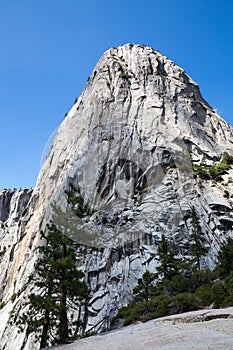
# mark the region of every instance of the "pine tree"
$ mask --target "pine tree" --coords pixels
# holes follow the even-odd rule
[[[201,268],[201,258],[207,254],[208,250],[205,246],[206,240],[203,232],[200,225],[200,221],[198,216],[194,207],[192,207],[191,216],[192,231],[191,235],[192,243],[190,248],[190,252],[193,257],[194,264],[195,262],[196,264],[197,268],[200,272]]]
[[[53,218],[60,226],[56,225],[53,221],[46,226],[47,230],[41,232],[42,238],[46,244],[38,248],[40,257],[35,266],[34,283],[39,292],[30,294],[28,304],[28,311],[20,317],[17,323],[22,331],[26,323],[27,329],[27,335],[33,332],[37,333],[38,340],[40,340],[40,349],[46,346],[50,343],[54,344],[60,344],[68,342],[73,337],[79,326],[79,320],[71,321],[68,316],[68,309],[73,308],[80,309],[87,301],[89,297],[89,290],[85,281],[83,280],[84,274],[76,268],[76,252],[77,244],[68,235],[75,230],[74,215],[76,216],[81,207],[81,216],[85,214],[84,205],[84,201],[81,200],[76,207],[77,212],[74,214],[73,209],[75,206],[75,194],[76,188],[71,185],[69,189],[66,193],[67,206],[65,211],[55,205],[52,207],[55,209]]]
[[[65,191],[65,192],[67,199],[67,205],[70,206],[73,212],[76,216],[80,218],[84,218],[85,217],[91,213],[88,203],[85,203],[84,198],[81,193],[80,187],[78,185],[77,187],[72,183],[69,184],[69,189]]]
[[[233,238],[229,237],[228,237],[227,241],[222,245],[218,254],[218,264],[216,268],[216,270],[222,278],[223,277],[227,277],[233,270]]]
[[[41,253],[41,257],[38,261],[35,267],[35,285],[38,289],[38,293],[32,293],[29,298],[29,309],[27,313],[20,317],[18,324],[23,329],[22,325],[27,324],[27,334],[38,331],[38,327],[40,332],[38,337],[40,340],[40,349],[48,345],[48,340],[52,338],[52,343],[64,344],[72,338],[72,325],[68,319],[67,314],[69,307],[80,307],[87,298],[88,300],[89,291],[86,283],[83,279],[84,275],[81,271],[77,270],[75,249],[72,245],[72,241],[58,230],[56,226],[52,223],[47,226],[48,233],[41,233],[46,242],[45,246],[39,247],[39,252]]]
[[[162,234],[161,240],[158,246],[158,253],[159,257],[155,259],[160,261],[160,266],[157,267],[157,276],[163,277],[169,279],[170,279],[179,272],[180,265],[181,261],[177,258],[175,253],[172,250],[164,234]]]
[[[138,283],[134,289],[133,288],[134,299],[137,301],[144,301],[148,302],[153,295],[153,283],[156,277],[156,274],[146,271],[141,278],[138,279]]]

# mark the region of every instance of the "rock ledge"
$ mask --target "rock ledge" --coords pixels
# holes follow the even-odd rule
[[[141,323],[122,328],[117,330],[77,341],[72,344],[48,348],[46,349],[67,350],[95,350],[99,349],[104,350],[170,350],[205,350],[209,349],[214,350],[228,350],[233,348],[233,307],[222,309],[200,310],[153,320],[143,324]]]

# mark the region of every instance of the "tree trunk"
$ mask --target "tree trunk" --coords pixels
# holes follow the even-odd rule
[[[69,339],[68,319],[67,314],[67,288],[63,283],[63,277],[65,277],[65,271],[62,271],[61,277],[60,302],[60,306],[59,325],[59,343],[62,344],[67,343]],[[62,258],[64,260],[67,256],[67,244],[63,243],[61,252]]]
[[[45,348],[48,344],[47,343],[48,337],[49,325],[50,319],[49,315],[50,316],[48,311],[46,309],[44,319],[45,320],[42,331],[40,345],[40,349],[41,349]]]
[[[61,286],[60,299],[60,314],[59,337],[59,343],[62,344],[67,343],[69,339],[68,323],[67,310],[67,289],[64,285],[62,288]]]

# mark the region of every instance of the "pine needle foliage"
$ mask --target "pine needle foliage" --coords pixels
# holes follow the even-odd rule
[[[193,260],[196,265],[198,270],[200,271],[201,269],[201,258],[207,254],[208,250],[206,246],[205,247],[206,241],[205,236],[204,232],[203,232],[200,224],[200,220],[194,207],[192,207],[191,214],[191,218],[192,230],[191,235],[192,243],[190,249],[191,255],[193,256]]]
[[[85,203],[84,198],[81,193],[80,187],[78,185],[77,187],[72,183],[69,184],[69,189],[65,191],[65,192],[67,199],[67,205],[70,206],[75,215],[80,218],[84,218],[85,217],[91,213],[88,203]]]
[[[155,260],[159,260],[160,264],[157,269],[157,276],[165,278],[170,279],[178,273],[180,267],[180,263],[181,263],[180,259],[175,256],[177,255],[173,251],[166,238],[164,234],[162,234],[161,240],[158,247],[158,258]]]
[[[227,277],[233,270],[233,238],[229,237],[228,237],[227,241],[221,246],[218,256],[218,265],[216,269],[220,277]]]
[[[178,258],[172,250],[164,234],[158,246],[158,257],[155,259],[160,261],[160,265],[157,269],[157,273],[145,272],[134,289],[134,297],[131,303],[127,306],[122,307],[119,311],[116,317],[124,320],[124,325],[127,325],[138,320],[145,322],[150,319],[199,309],[208,307],[211,305],[216,308],[224,307],[233,305],[233,238],[229,237],[221,247],[218,256],[218,263],[214,271],[206,270],[201,269],[200,258],[207,254],[206,241],[200,225],[199,218],[194,208],[192,208],[191,215],[191,223],[193,228],[191,234],[193,240],[190,247],[192,258],[184,256],[182,260]]]
[[[77,269],[76,256],[76,251],[77,245],[68,235],[71,226],[71,230],[75,229],[71,221],[71,215],[72,207],[76,205],[75,200],[75,186],[70,186],[69,191],[66,191],[67,207],[65,212],[58,207],[53,217],[60,223],[60,228],[52,221],[46,226],[46,230],[41,232],[41,237],[45,244],[38,248],[40,256],[35,266],[35,273],[31,278],[34,280],[35,292],[30,295],[26,306],[28,306],[27,310],[17,321],[20,331],[24,331],[26,326],[26,334],[35,333],[40,345],[41,349],[52,344],[62,344],[71,341],[77,334],[80,328],[84,330],[85,326],[80,319],[80,312],[82,307],[86,311],[90,291],[85,281],[83,272]],[[76,209],[78,214],[81,205],[81,215],[84,215],[84,202],[80,198]],[[77,309],[78,319],[71,319],[68,311]]]
[[[137,302],[138,301],[142,300],[148,302],[151,297],[153,294],[153,283],[156,277],[156,274],[146,271],[141,278],[138,279],[138,283],[136,287],[133,290],[134,298]]]

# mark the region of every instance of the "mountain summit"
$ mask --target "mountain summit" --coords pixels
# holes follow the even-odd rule
[[[194,206],[207,241],[209,252],[200,264],[213,268],[220,243],[232,233],[233,219],[232,214],[233,194],[232,187],[233,169],[230,164],[226,167],[221,166],[229,156],[233,155],[233,128],[221,118],[201,96],[198,85],[179,67],[159,52],[143,45],[128,44],[105,51],[89,78],[85,88],[59,127],[42,167],[34,190],[0,191],[1,246],[7,247],[7,252],[1,257],[0,294],[3,307],[0,311],[0,347],[5,350],[39,349],[33,337],[27,338],[25,334],[18,334],[10,313],[14,308],[14,318],[24,312],[24,298],[34,289],[28,280],[37,257],[36,248],[40,243],[40,231],[50,219],[54,202],[64,207],[64,192],[70,183],[79,187],[84,198],[91,210],[87,218],[76,221],[77,233],[71,238],[85,247],[77,252],[77,259],[93,292],[88,307],[87,330],[101,331],[107,329],[118,308],[128,302],[139,277],[147,270],[155,272],[157,248],[162,234],[179,249],[180,255],[187,255],[191,232],[191,211]]]

